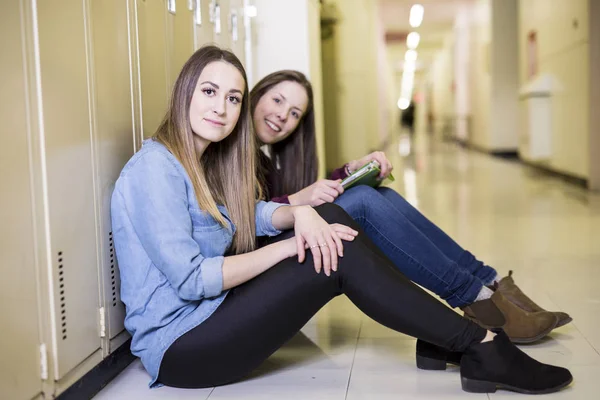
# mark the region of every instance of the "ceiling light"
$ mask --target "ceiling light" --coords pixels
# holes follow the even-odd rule
[[[417,60],[417,52],[414,50],[410,49],[406,51],[405,56],[405,61],[413,62]]]
[[[407,42],[407,47],[410,49],[416,49],[418,46],[420,41],[420,37],[419,33],[415,32],[411,32],[407,37],[406,44]]]
[[[411,7],[410,13],[409,20],[410,25],[414,28],[416,28],[420,26],[423,20],[424,12],[424,8],[421,4],[416,4]]]
[[[247,5],[245,8],[246,16],[252,18],[257,16],[257,7],[253,5]]]
[[[405,110],[409,107],[410,103],[410,101],[409,100],[404,98],[400,98],[397,104],[399,109],[404,110]]]

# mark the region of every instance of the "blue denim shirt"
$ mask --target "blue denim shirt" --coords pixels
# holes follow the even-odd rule
[[[207,213],[199,209],[191,181],[182,165],[162,144],[150,139],[144,142],[142,149],[129,160],[117,180],[111,203],[112,228],[121,279],[121,298],[126,307],[125,327],[132,336],[131,350],[141,361],[152,378],[149,386],[158,386],[156,380],[164,353],[175,340],[207,319],[223,301],[228,292],[222,290],[223,284],[222,267],[226,251],[231,245],[235,227],[230,220],[225,207],[219,205],[219,210],[229,223],[225,228]],[[256,236],[273,236],[281,233],[272,226],[272,213],[283,204],[259,201],[256,206]]]

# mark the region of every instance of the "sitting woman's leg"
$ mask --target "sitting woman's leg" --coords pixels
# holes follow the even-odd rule
[[[455,261],[446,256],[435,243],[419,229],[385,197],[377,190],[367,186],[359,186],[350,189],[336,200],[336,203],[346,210],[360,225],[369,237],[395,265],[404,274],[412,280],[439,295],[453,307],[463,307],[468,315],[487,327],[502,327],[513,341],[520,343],[530,343],[541,339],[553,330],[557,324],[557,318],[555,314],[548,312],[529,313],[508,300],[498,291],[494,292],[485,286],[484,281],[458,265]],[[480,263],[477,272],[481,275],[487,275],[489,279],[496,275],[494,270]]]
[[[377,321],[397,331],[421,338],[451,350],[466,351],[465,357],[478,365],[486,365],[485,374],[477,374],[470,369],[462,376],[473,381],[467,389],[491,391],[497,387],[477,387],[479,382],[517,385],[519,390],[547,390],[565,385],[571,378],[567,370],[540,364],[522,354],[512,344],[501,341],[501,333],[491,342],[481,343],[487,332],[477,325],[461,317],[440,303],[397,271],[385,257],[373,250],[374,246],[351,218],[336,205],[327,204],[316,208],[320,215],[330,223],[338,222],[359,230],[359,235],[354,241],[344,243],[344,257],[340,259],[338,270],[330,277],[315,273],[310,252],[302,265],[294,257],[283,261],[252,280],[231,290],[222,304],[207,320],[178,339],[168,349],[162,361],[158,381],[166,385],[189,388],[208,387],[230,383],[243,378],[300,330],[303,325],[323,306],[337,295],[344,294],[365,313]],[[510,359],[515,372],[521,375],[521,382],[514,381],[514,377],[502,377],[495,370],[506,371]],[[506,355],[492,355],[485,361],[480,356],[504,345]],[[278,239],[282,239],[294,233],[289,232]],[[530,371],[522,370],[526,363]]]
[[[527,312],[545,312],[545,310],[524,294],[514,282],[511,270],[507,277],[500,279],[496,271],[479,260],[470,252],[465,250],[442,230],[422,214],[397,192],[387,187],[380,187],[376,191],[391,203],[395,209],[402,214],[449,258],[457,263],[459,267],[467,270],[486,284],[490,284],[494,281],[499,282],[499,290],[508,300]],[[566,312],[552,312],[559,319],[556,327],[563,326],[573,320]]]
[[[484,282],[469,271],[459,267],[456,261],[450,258],[426,235],[390,202],[375,189],[363,185],[349,189],[334,202],[343,208],[365,231],[369,237],[395,265],[400,271],[413,281],[436,293],[453,307],[462,307],[473,303],[484,286]],[[495,273],[490,267],[487,273],[492,277]]]
[[[463,268],[467,270],[486,284],[491,284],[495,278],[499,279],[496,271],[479,260],[471,253],[463,248],[441,229],[426,217],[399,194],[395,191],[386,187],[381,187],[376,190],[380,194],[386,199],[435,245],[443,253],[450,259],[457,263],[459,267]]]

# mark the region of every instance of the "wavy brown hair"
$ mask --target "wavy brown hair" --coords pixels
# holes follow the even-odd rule
[[[245,71],[239,59],[231,52],[211,45],[203,47],[194,53],[183,67],[174,85],[168,110],[155,135],[155,139],[165,145],[172,154],[181,162],[190,178],[200,208],[208,213],[224,227],[227,223],[225,217],[218,211],[217,204],[225,205],[232,223],[237,227],[230,252],[237,255],[255,249],[255,204],[258,186],[255,174],[256,164],[256,143],[249,108],[249,93]],[[245,85],[239,118],[232,132],[223,141],[211,143],[200,157],[197,153],[190,121],[190,107],[199,77],[208,64],[220,61],[229,63],[239,71],[244,79]]]
[[[295,130],[284,140],[269,146],[269,153],[274,164],[279,166],[282,173],[270,174],[271,183],[270,198],[282,195],[295,193],[316,181],[318,174],[318,161],[316,143],[315,123],[312,86],[304,74],[293,70],[282,70],[267,75],[255,85],[250,94],[251,104],[251,113],[253,114],[260,99],[273,87],[281,82],[290,81],[298,83],[306,90],[309,101],[307,109]]]

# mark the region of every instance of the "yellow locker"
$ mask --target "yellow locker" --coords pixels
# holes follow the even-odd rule
[[[194,47],[196,50],[206,44],[215,43],[214,38],[214,24],[212,20],[214,12],[214,1],[210,0],[194,0]]]
[[[230,35],[230,0],[213,0],[214,32],[213,41],[223,49],[230,49],[231,40]]]
[[[229,0],[230,4],[230,10],[228,18],[228,28],[229,26],[228,34],[230,39],[229,46],[230,50],[232,50],[242,62],[245,66],[245,46],[244,9],[243,0]]]
[[[102,284],[102,303],[105,326],[101,326],[101,336],[111,339],[123,331],[124,307],[120,300],[120,289],[119,276],[112,236],[110,214],[110,202],[115,182],[122,168],[134,152],[140,133],[136,118],[134,98],[135,89],[133,75],[134,70],[133,59],[130,53],[133,21],[129,16],[134,4],[133,0],[95,0],[90,3],[91,47],[93,102],[93,144],[96,164],[95,169],[96,202],[98,221],[96,237],[99,256],[99,274]]]
[[[140,81],[142,123],[143,137],[151,137],[155,132],[165,114],[170,93],[170,76],[168,72],[167,55],[167,37],[166,33],[167,23],[167,0],[137,0],[136,14]]]
[[[42,194],[32,187],[33,172],[30,162],[30,149],[37,130],[31,119],[35,117],[35,105],[29,101],[28,94],[35,84],[28,71],[28,63],[24,57],[31,58],[32,47],[28,44],[24,50],[21,44],[30,40],[23,33],[30,28],[24,0],[9,0],[3,4],[0,20],[0,54],[7,55],[0,64],[0,119],[2,123],[2,138],[3,144],[0,148],[0,216],[4,229],[0,230],[0,273],[2,277],[0,281],[0,318],[2,322],[2,339],[0,343],[0,399],[30,399],[42,392],[42,383],[40,361],[40,342],[36,257],[36,227],[32,213],[34,196]]]
[[[95,197],[91,134],[91,96],[88,64],[89,48],[85,3],[79,0],[62,0],[55,2],[37,2],[41,98],[43,121],[43,145],[41,149],[46,173],[47,190],[44,194],[47,207],[48,235],[46,239],[50,246],[47,257],[50,265],[49,282],[51,289],[48,301],[52,317],[52,334],[51,339],[54,380],[60,380],[84,360],[99,350],[101,342],[98,333],[98,312],[100,300],[100,291],[97,265]]]
[[[194,3],[188,0],[172,0],[176,7],[173,12],[167,13],[167,27],[166,31],[167,37],[167,50],[168,48],[167,59],[170,79],[169,81],[171,89],[185,63],[194,51],[194,24],[193,17]]]

